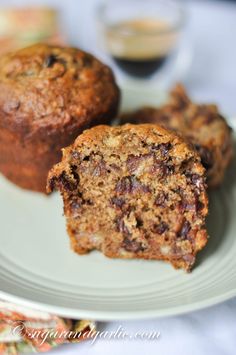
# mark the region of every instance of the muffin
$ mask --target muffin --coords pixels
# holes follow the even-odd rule
[[[45,193],[47,175],[50,168],[61,159],[61,148],[71,144],[78,135],[86,128],[103,123],[109,123],[117,113],[119,101],[119,90],[116,84],[112,71],[90,54],[75,48],[60,47],[43,44],[37,44],[0,57],[0,170],[7,178],[20,187]]]
[[[95,249],[99,250],[109,257],[114,258],[135,258],[164,260],[169,262],[175,267],[190,271],[195,261],[197,252],[203,248],[207,242],[208,237],[205,225],[205,219],[208,212],[208,198],[206,193],[205,170],[196,151],[185,140],[174,133],[154,124],[128,125],[113,127],[103,125],[92,128],[83,132],[72,145],[64,149],[62,161],[53,167],[49,174],[48,181],[48,192],[58,189],[61,193],[64,203],[64,211],[67,221],[67,229],[70,237],[72,249],[79,254],[83,254]]]
[[[220,185],[224,178],[225,172],[232,159],[233,153],[233,144],[232,131],[224,118],[219,112],[217,106],[209,104],[203,104],[199,105],[192,102],[181,85],[177,85],[171,92],[169,102],[159,108],[151,107],[143,107],[134,112],[123,115],[121,119],[123,123],[155,123],[178,132],[188,139],[194,145],[200,156],[202,163],[206,169],[207,173],[207,180],[209,187],[216,187]]]

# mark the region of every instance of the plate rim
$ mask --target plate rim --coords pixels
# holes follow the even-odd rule
[[[76,308],[68,308],[41,303],[27,299],[23,297],[15,296],[0,290],[0,297],[2,300],[35,310],[45,312],[67,318],[85,319],[101,321],[133,320],[152,319],[162,318],[181,315],[215,306],[226,301],[236,297],[236,288],[230,291],[229,291],[224,294],[213,297],[197,302],[174,307],[169,306],[168,308],[153,310],[142,310],[144,311],[136,310],[135,312],[125,311],[108,311],[90,310],[92,311]]]

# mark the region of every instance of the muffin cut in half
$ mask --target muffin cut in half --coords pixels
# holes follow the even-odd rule
[[[52,46],[44,44],[37,44],[0,57],[0,171],[10,180],[21,187],[46,193],[46,182],[49,169],[61,159],[61,148],[71,144],[78,135],[85,129],[97,124],[108,123],[116,116],[119,102],[119,91],[112,73],[110,69],[91,55],[75,48]]]
[[[175,268],[182,268],[188,271],[192,268],[197,252],[203,248],[207,242],[208,237],[205,225],[205,218],[208,212],[208,201],[205,182],[205,170],[200,161],[199,156],[192,147],[176,134],[156,125],[127,125],[112,127],[101,125],[85,131],[75,141],[72,145],[64,149],[62,161],[53,167],[49,174],[48,181],[48,193],[57,188],[61,193],[64,201],[64,211],[67,221],[67,229],[70,237],[72,249],[81,255],[95,249],[101,250],[106,256],[113,258],[136,258],[153,259],[169,261]]]
[[[122,123],[131,123],[135,124],[146,123],[158,124],[175,131],[187,138],[195,147],[201,157],[201,161],[207,172],[207,182],[209,187],[216,187],[222,183],[226,170],[232,160],[233,152],[233,141],[232,130],[228,125],[224,117],[220,114],[216,105],[210,104],[196,104],[191,101],[186,92],[183,86],[179,84],[175,86],[170,93],[170,97],[168,101],[165,105],[158,107],[144,107],[132,112],[122,115],[121,119]]]

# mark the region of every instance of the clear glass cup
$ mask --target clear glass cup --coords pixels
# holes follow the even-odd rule
[[[186,48],[184,49],[182,35],[186,16],[182,1],[172,0],[107,0],[98,7],[97,15],[99,27],[99,37],[103,49],[113,61],[115,70],[120,77],[135,81],[154,80],[162,83],[180,79],[182,71],[187,65],[187,61]]]

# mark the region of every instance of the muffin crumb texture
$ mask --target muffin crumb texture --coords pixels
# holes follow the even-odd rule
[[[208,237],[205,225],[205,218],[208,212],[208,199],[206,194],[205,171],[196,152],[183,138],[157,125],[148,124],[138,125],[126,125],[114,127],[104,126],[98,126],[85,131],[75,141],[72,145],[64,149],[62,161],[50,171],[48,179],[48,193],[57,188],[61,193],[64,203],[64,211],[67,221],[67,228],[73,250],[82,255],[96,248],[110,258],[137,258],[163,260],[170,262],[175,268],[182,268],[189,272],[195,261],[197,252],[203,248],[207,242]]]

